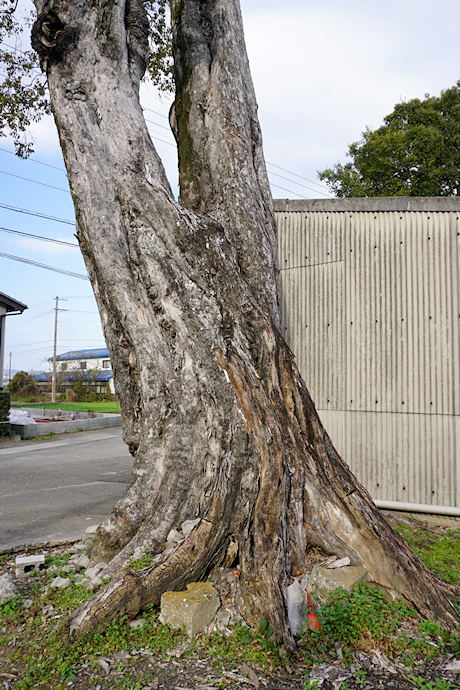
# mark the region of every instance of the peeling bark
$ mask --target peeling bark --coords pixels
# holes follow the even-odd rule
[[[124,438],[134,457],[133,475],[125,494],[98,532],[93,559],[112,558],[104,573],[114,580],[74,614],[72,626],[79,633],[91,630],[122,613],[133,616],[167,589],[182,589],[188,582],[205,577],[212,567],[224,559],[229,541],[237,541],[241,576],[241,613],[249,623],[269,619],[279,641],[292,648],[294,644],[287,620],[286,591],[290,576],[304,571],[306,550],[313,545],[365,566],[373,581],[415,606],[424,615],[454,630],[459,619],[443,588],[387,523],[337,454],[323,428],[290,351],[279,332],[275,222],[263,157],[260,131],[237,0],[172,0],[177,92],[174,111],[180,163],[181,204],[175,201],[147,130],[138,99],[139,80],[146,65],[147,29],[140,0],[82,0],[78,3],[36,0],[38,16],[33,39],[47,73],[52,103],[76,210],[78,237],[98,303],[122,410]],[[125,571],[135,549],[154,554],[162,550],[170,529],[195,516],[202,519],[185,541],[159,565],[136,574]],[[56,26],[70,39],[57,46]]]

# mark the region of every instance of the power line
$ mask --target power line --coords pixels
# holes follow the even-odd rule
[[[36,235],[6,228],[0,226],[0,231],[36,239],[62,245],[68,246],[74,248],[78,248],[78,244],[50,238]]]
[[[0,203],[0,208],[2,208],[16,212],[42,218],[49,220],[74,226],[75,228],[76,223],[72,221],[67,220],[37,212]]]
[[[165,130],[170,134],[171,134],[171,128],[160,124],[146,118],[144,118],[146,122],[147,122],[161,128]]]
[[[177,148],[176,144],[172,143],[172,142],[161,139],[157,136],[154,136],[150,130],[149,129],[149,134],[151,138],[171,146],[175,148]]]
[[[58,187],[54,186],[34,180],[20,176],[0,170],[0,173],[3,174],[19,179],[33,183],[50,188],[70,194],[70,190],[63,189]]]
[[[295,194],[293,191],[275,184],[271,182],[271,186],[275,187],[282,190],[290,193]],[[308,197],[297,195],[302,199],[308,199]]]
[[[66,174],[66,170],[60,167],[39,160],[34,157],[28,157],[27,160],[29,160],[38,164],[57,170],[62,173]],[[14,151],[10,151],[7,149],[0,147],[0,151],[7,153],[14,156],[18,156],[17,155]]]
[[[280,166],[274,164],[267,161],[267,165],[269,165],[276,168],[295,176],[300,178],[313,184],[319,187],[321,187],[325,189],[329,189],[324,185],[322,185],[311,180],[298,174],[283,168]]]
[[[73,272],[62,269],[57,268],[19,257],[3,253],[0,252],[0,256],[8,259],[13,260],[31,265],[48,270],[59,273],[69,276],[89,281],[89,279],[87,276]]]
[[[315,193],[325,195],[323,196],[328,196],[323,192],[319,190],[316,190],[308,186],[290,179],[272,171],[269,170],[267,171],[269,175],[274,175],[289,182],[294,184],[305,188]]]
[[[147,107],[143,107],[143,110],[146,110],[155,114],[167,120],[169,120],[169,118],[163,114],[159,112]]]

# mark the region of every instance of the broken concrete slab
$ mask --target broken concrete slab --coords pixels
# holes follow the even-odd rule
[[[174,628],[180,629],[184,626],[188,636],[192,637],[212,622],[220,605],[220,600],[217,591],[209,582],[203,583],[191,583],[187,585],[187,591],[177,592],[165,592],[161,598],[161,622],[168,623]]]
[[[63,589],[69,586],[71,581],[70,582],[70,578],[63,578],[59,576],[51,580],[50,587]]]
[[[91,535],[96,534],[98,529],[99,525],[91,525],[86,528],[85,533]]]
[[[85,576],[91,580],[97,577],[102,570],[106,567],[107,563],[105,562],[100,562],[85,570]]]
[[[14,598],[19,595],[19,592],[15,585],[13,577],[10,573],[6,573],[0,576],[0,605]]]
[[[445,670],[456,675],[460,674],[460,660],[458,659],[453,659],[445,668]]]
[[[341,587],[350,592],[352,587],[369,579],[369,575],[365,568],[358,566],[347,566],[336,569],[330,569],[319,566],[314,566],[310,574],[308,575],[306,585],[309,592],[317,594],[321,600],[326,600],[329,593],[336,588]]]
[[[90,560],[88,556],[84,554],[80,554],[73,560],[71,559],[72,563],[75,568],[87,568],[90,562]]]

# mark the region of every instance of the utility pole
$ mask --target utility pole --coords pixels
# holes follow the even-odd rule
[[[12,353],[10,350],[9,357],[9,381],[11,381],[12,367]]]
[[[57,331],[58,315],[59,307],[58,309],[59,299],[64,302],[65,300],[56,296],[55,313],[54,341],[53,359],[52,382],[52,397],[51,402],[54,403],[56,402],[56,392],[57,368],[56,364],[57,354]]]

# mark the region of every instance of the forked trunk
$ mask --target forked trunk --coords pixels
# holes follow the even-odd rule
[[[414,605],[424,615],[454,629],[459,620],[442,587],[387,524],[330,444],[289,350],[279,332],[275,222],[263,157],[259,124],[245,48],[238,0],[172,0],[177,92],[172,117],[179,147],[181,203],[175,201],[147,131],[137,93],[146,63],[148,27],[140,0],[83,0],[77,3],[36,0],[38,15],[32,38],[47,70],[52,103],[76,209],[78,236],[99,307],[122,411],[124,437],[134,457],[134,470],[128,489],[98,533],[94,557],[112,558],[105,572],[113,581],[77,612],[72,626],[82,633],[123,613],[133,616],[167,589],[179,589],[205,575],[224,558],[230,541],[238,544],[242,615],[252,624],[267,617],[279,640],[292,647],[293,640],[287,619],[286,590],[290,577],[304,572],[306,551],[311,544],[365,567],[374,581]],[[133,555],[161,552],[170,529],[196,516],[202,520],[181,545],[160,564],[136,575],[124,569]]]

